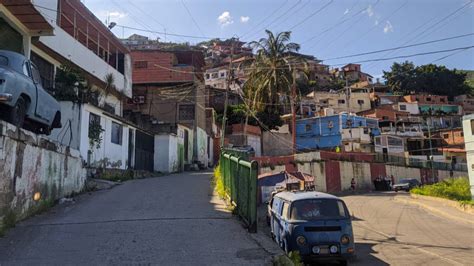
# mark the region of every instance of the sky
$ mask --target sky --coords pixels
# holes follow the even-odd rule
[[[238,37],[243,41],[249,42],[265,37],[265,28],[275,32],[292,30],[291,41],[301,45],[300,53],[313,55],[331,67],[339,67],[344,64],[374,59],[380,59],[474,46],[474,35],[391,51],[338,59],[332,58],[415,44],[462,35],[474,33],[474,0],[376,0],[366,1],[342,0],[160,0],[81,0],[102,21],[116,22],[118,26],[111,29],[120,39],[135,33],[164,41],[185,42],[196,43],[211,38],[222,38]],[[422,55],[414,57],[362,63],[362,70],[377,78],[382,76],[383,70],[389,70],[393,62],[413,61],[417,65],[432,63],[444,65],[451,68],[474,70],[474,48],[434,54]],[[172,36],[168,33],[200,37],[196,38]],[[139,30],[128,29],[120,26],[132,27]],[[162,33],[153,33],[140,30],[145,30]]]

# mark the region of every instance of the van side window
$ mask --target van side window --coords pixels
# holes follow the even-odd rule
[[[281,213],[281,217],[286,220],[288,219],[288,214],[289,204],[287,202],[283,202],[282,212]]]
[[[272,209],[274,212],[279,213],[280,209],[280,203],[282,201],[278,198],[274,198],[273,200]]]

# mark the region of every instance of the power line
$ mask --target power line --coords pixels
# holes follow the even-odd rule
[[[366,10],[365,6],[364,8],[360,10],[356,13],[350,17],[345,19],[341,20],[345,15],[341,16],[338,22],[337,22],[331,26],[322,31],[306,40],[301,43],[302,44],[309,42],[319,37],[320,37],[326,33],[350,20]],[[351,8],[352,9],[357,5],[357,1]]]
[[[449,18],[461,10],[465,8],[473,2],[473,0],[472,0],[450,13],[446,16],[442,18],[424,30],[420,33],[415,36],[402,44],[403,45],[405,45],[417,39],[429,30],[433,28],[437,25],[441,23]],[[422,28],[433,20],[437,18],[439,16],[435,16],[427,22],[422,25],[413,31],[408,35],[410,35],[415,32]],[[375,64],[371,64],[367,67],[372,67],[377,64],[373,63]],[[384,54],[387,55],[391,54],[391,52]]]
[[[319,9],[312,13],[296,24],[289,29],[292,30],[297,27],[299,26],[315,15],[319,13],[330,5],[335,1],[333,0],[330,1]]]
[[[299,8],[287,16],[290,17],[297,14],[299,12],[304,9],[307,5],[311,3],[312,0],[309,0]],[[278,23],[273,25],[273,28],[276,28],[282,24],[288,21],[285,20],[283,20],[279,22]]]
[[[441,50],[437,50],[428,52],[418,53],[407,55],[402,55],[393,57],[383,58],[376,58],[364,60],[354,62],[352,61],[348,63],[357,63],[374,62],[391,60],[396,59],[415,57],[425,55],[436,54],[469,49],[473,48],[474,46],[467,46],[465,47],[458,47],[449,49]],[[186,71],[173,69],[163,66],[154,63],[155,66],[163,69],[180,73],[197,74],[202,74],[207,72]],[[249,67],[244,70],[263,69],[274,69],[272,68],[266,68],[258,67],[260,68]],[[333,67],[340,66],[348,64],[347,62],[343,63],[328,65]],[[303,66],[306,64],[293,64],[293,66]],[[288,69],[288,67],[275,68],[278,69]],[[233,70],[240,70],[237,68],[233,68]]]
[[[164,34],[172,36],[182,37],[200,39],[217,39],[219,38],[226,39],[228,38],[220,37],[216,37],[202,36],[198,36],[181,34],[165,32],[156,31],[152,30],[141,29],[139,28],[131,27],[123,25],[117,24],[117,26],[128,29],[145,32],[160,34]]]
[[[194,18],[191,13],[187,6],[188,5],[186,5],[184,0],[181,0],[181,2],[185,8],[187,12],[191,18],[194,24],[201,34],[202,35],[204,36],[205,35]]]
[[[467,48],[463,50],[459,50],[445,56],[439,58],[431,62],[432,63],[439,61],[440,61],[447,58],[455,55],[459,53],[461,53],[470,49],[472,48]]]
[[[355,54],[336,57],[324,59],[320,59],[324,61],[333,60],[347,58],[360,56],[365,55],[380,53],[382,52],[396,50],[412,47],[424,45],[439,42],[455,39],[461,38],[474,35],[474,33],[470,33],[466,34],[460,35],[439,39],[425,42],[408,45],[384,49],[373,51]]]
[[[255,24],[254,28],[248,31],[242,35],[241,34],[241,38],[254,31],[255,29],[256,28],[263,24],[263,23],[275,14],[282,8],[285,6],[288,1],[288,0],[285,1],[285,2],[276,9],[269,15],[262,20],[256,25]]]
[[[290,8],[285,11],[279,16],[270,22],[267,26],[262,29],[254,31],[250,36],[251,37],[255,36],[259,32],[262,30],[268,29],[273,23],[277,21],[281,18],[285,16],[287,14],[297,6],[301,3],[302,0],[298,0],[298,2],[290,7]]]

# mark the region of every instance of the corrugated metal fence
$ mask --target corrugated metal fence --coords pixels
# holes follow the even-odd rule
[[[225,190],[228,197],[235,207],[236,214],[240,216],[248,228],[249,232],[257,232],[257,186],[258,166],[257,162],[243,159],[230,151],[224,151],[221,153],[220,164],[221,174],[223,178]]]

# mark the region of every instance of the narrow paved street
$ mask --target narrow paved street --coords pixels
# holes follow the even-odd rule
[[[89,265],[106,264],[112,265],[123,264],[197,265],[262,265],[268,257],[267,253],[252,240],[238,221],[231,217],[220,201],[213,198],[209,183],[211,173],[184,173],[156,178],[129,181],[112,189],[79,196],[76,202],[55,207],[52,211],[23,222],[9,232],[6,237],[0,239],[0,265],[56,265],[85,264]]]
[[[358,258],[355,265],[473,265],[474,259],[474,228],[472,224],[462,223],[434,215],[416,206],[398,202],[393,199],[395,193],[376,193],[378,194],[359,195],[342,197],[355,217],[353,225],[356,239]]]

